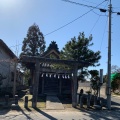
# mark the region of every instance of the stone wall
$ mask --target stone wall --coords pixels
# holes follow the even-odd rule
[[[88,92],[90,89],[90,84],[92,84],[88,81],[86,82],[81,82],[83,83],[79,82],[78,85],[78,94],[82,88],[83,89],[85,94],[87,90]],[[106,83],[104,83],[101,87],[100,91],[100,95],[101,97],[106,96]],[[92,91],[92,95],[94,93],[93,89]]]

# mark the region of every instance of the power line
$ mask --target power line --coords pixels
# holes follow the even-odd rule
[[[15,47],[22,45],[23,44],[18,44],[14,46],[10,46],[10,48]]]
[[[75,2],[68,0],[61,0],[67,2],[78,5],[80,5],[85,7],[97,9],[102,9],[97,7],[99,6],[96,6],[96,7],[83,4],[76,2]],[[108,1],[109,0],[106,0],[102,2]]]
[[[103,4],[104,2],[107,1],[107,0],[104,1],[96,6],[97,7],[89,6],[89,8],[92,7],[92,9],[91,9],[89,11],[78,17],[77,18],[69,22],[66,24],[46,34],[44,36],[50,35],[51,34],[69,25],[70,24],[83,17],[85,15],[92,11],[96,8],[96,9],[99,9],[97,8],[99,5]],[[11,48],[11,47],[16,47],[16,46],[19,46],[23,44],[18,44],[18,45],[12,46],[10,47]],[[66,1],[66,0],[61,0],[67,2],[68,0]],[[87,6],[87,5],[84,5],[84,6]],[[83,5],[83,4],[82,4]]]
[[[90,31],[89,35],[90,33],[91,35],[91,33],[95,27],[99,20],[102,15],[102,13],[100,14],[94,13],[98,15],[99,15],[98,18]],[[108,1],[107,3],[104,7],[104,8],[108,5]],[[106,14],[105,16],[107,16]],[[93,10],[93,12],[94,12],[94,11]]]
[[[92,32],[98,22],[100,18],[100,15],[99,15],[97,20],[90,31],[89,35],[91,32]]]
[[[97,3],[91,2],[87,0],[81,0],[83,1],[94,4],[98,4]]]
[[[48,33],[44,36],[46,36],[55,32],[67,26],[72,23],[81,18],[90,12],[94,9],[98,7],[98,6],[102,4],[107,0],[104,1],[96,6],[97,7],[94,7],[85,13],[75,19],[70,22],[69,22],[66,24],[56,29],[51,32]],[[66,0],[61,0],[64,1]]]
[[[100,46],[100,51],[102,46],[102,45],[105,34],[106,27],[107,25],[108,20],[107,18],[106,23],[104,29],[102,38]]]
[[[108,16],[106,15],[99,14],[94,11],[92,11],[93,13],[99,16]]]

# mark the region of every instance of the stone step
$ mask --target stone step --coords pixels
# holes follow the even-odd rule
[[[49,94],[46,98],[46,109],[49,110],[64,110],[64,107],[58,97],[53,95],[50,96]]]

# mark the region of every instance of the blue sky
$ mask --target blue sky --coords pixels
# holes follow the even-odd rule
[[[47,48],[50,43],[50,42],[54,40],[58,45],[60,51],[64,46],[71,38],[75,36],[77,37],[79,33],[80,32],[84,32],[87,38],[91,33],[93,36],[93,43],[94,43],[93,47],[90,48],[95,51],[101,50],[101,55],[102,57],[100,61],[101,66],[94,68],[90,68],[93,69],[104,69],[104,74],[108,73],[107,72],[107,56],[108,52],[107,48],[108,44],[108,12],[104,13],[100,13],[99,9],[95,9],[91,12],[87,13],[91,8],[81,6],[81,5],[72,4],[61,0],[0,0],[0,40],[1,38],[16,55],[17,55],[21,52],[22,42],[24,38],[25,38],[29,27],[34,23],[35,23],[39,26],[40,30],[44,35]],[[112,14],[112,65],[116,65],[120,67],[119,57],[120,46],[119,48],[120,42],[120,15],[119,17],[116,13]],[[96,6],[104,1],[104,0],[94,1],[96,0],[70,0],[72,1],[91,6]],[[116,12],[120,12],[120,0],[112,0],[113,11]],[[63,28],[58,30],[58,31],[51,33],[53,31],[61,27],[74,20],[79,17],[80,18],[72,23]],[[103,8],[108,9],[109,0],[100,5],[99,8]],[[84,14],[86,14],[82,17],[80,17]],[[52,34],[47,34],[50,33]],[[18,45],[17,47],[15,46]]]

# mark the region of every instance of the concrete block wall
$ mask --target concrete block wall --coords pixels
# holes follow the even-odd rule
[[[81,89],[83,89],[85,94],[87,93],[85,92],[90,90],[90,84],[92,83],[88,82],[81,82],[83,83],[79,82],[78,85],[78,89],[77,93],[79,93]],[[101,97],[106,96],[106,83],[104,83],[101,87],[100,91],[100,95]],[[94,90],[92,90],[92,94],[94,94]]]

